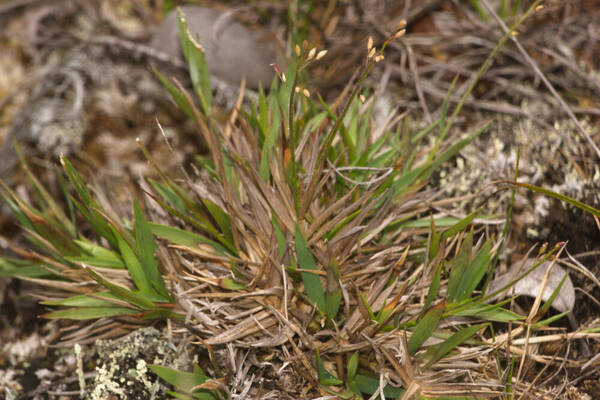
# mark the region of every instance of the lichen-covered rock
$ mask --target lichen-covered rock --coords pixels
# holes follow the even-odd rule
[[[148,364],[172,365],[177,356],[175,349],[169,345],[169,341],[157,330],[153,328],[143,328],[119,340],[100,340],[96,342],[98,354],[100,360],[96,368],[98,373],[91,386],[87,388],[85,400],[112,400],[116,399],[139,400],[149,399],[158,395],[160,387],[157,377],[149,369]]]

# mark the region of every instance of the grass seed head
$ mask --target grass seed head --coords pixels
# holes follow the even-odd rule
[[[316,53],[316,47],[313,47],[309,52],[308,54],[307,61],[309,61],[313,59],[315,57]]]
[[[371,48],[368,54],[368,58],[370,59],[374,57],[376,52],[376,49],[375,48]]]
[[[373,47],[373,38],[370,36],[369,36],[367,44],[367,50],[370,52]]]
[[[379,55],[374,58],[375,63],[378,63],[384,59],[384,55],[382,54]]]
[[[298,57],[300,57],[301,53],[301,49],[299,45],[297,43],[295,47],[295,52]]]
[[[302,92],[305,97],[310,98],[310,94],[309,90],[305,88]]]
[[[406,29],[402,29],[400,30],[394,35],[394,39],[398,39],[405,35],[406,33]]]
[[[327,54],[328,50],[323,50],[319,51],[319,52],[316,57],[316,60],[320,60],[322,58]]]

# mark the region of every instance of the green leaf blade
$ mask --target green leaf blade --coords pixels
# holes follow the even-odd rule
[[[408,342],[408,350],[411,355],[416,353],[424,342],[433,334],[445,310],[446,306],[445,301],[442,301],[428,310],[423,317],[417,324],[415,329]]]
[[[228,256],[232,255],[225,247],[218,243],[203,236],[178,228],[166,225],[150,222],[149,227],[153,234],[174,244],[191,247],[201,244],[205,244],[214,248],[217,253],[224,256]]]
[[[443,342],[430,347],[422,357],[429,360],[424,368],[428,368],[436,362],[438,361],[466,340],[470,338],[483,328],[488,326],[487,322],[482,324],[474,325],[463,329],[455,333]]]
[[[320,355],[318,348],[316,351],[316,363],[318,376],[318,380],[321,385],[328,386],[337,386],[343,384],[341,380],[332,374],[326,369]]]
[[[97,282],[119,298],[126,301],[132,305],[145,310],[153,310],[157,308],[152,301],[146,297],[121,286],[113,284],[102,277],[90,268],[86,266],[84,268],[89,275]]]
[[[182,51],[189,67],[190,76],[195,93],[199,98],[204,111],[206,115],[211,115],[212,97],[212,91],[210,81],[210,74],[205,60],[204,51],[202,44],[195,41],[189,30],[184,16],[180,9],[178,9],[178,25]]]
[[[492,239],[490,238],[475,255],[472,261],[465,271],[457,290],[456,299],[459,302],[465,300],[470,297],[486,273],[488,269],[491,257],[491,249]]]
[[[41,315],[43,318],[50,319],[88,320],[126,315],[136,314],[140,311],[131,308],[110,306],[111,307],[90,307],[72,308],[64,310],[60,310]]]
[[[219,400],[219,397],[215,391],[212,391],[203,389],[191,391],[196,387],[203,384],[210,379],[210,378],[202,373],[199,369],[192,373],[177,370],[163,366],[154,364],[149,364],[148,367],[163,380],[172,385],[178,390],[192,394],[196,399],[207,400]]]
[[[139,202],[135,199],[134,203],[135,231],[137,252],[143,272],[149,282],[151,290],[163,296],[168,299],[169,297],[164,281],[158,267],[158,262],[155,255],[157,247],[148,222],[145,217],[141,209]]]
[[[355,380],[360,392],[369,395],[373,395],[379,388],[379,380],[365,375],[357,374]],[[388,384],[383,388],[383,394],[386,399],[400,399],[405,392],[406,391],[400,388],[393,387]]]
[[[309,299],[315,303],[321,312],[326,312],[326,307],[325,294],[318,275],[307,272],[301,272],[302,279]],[[295,241],[298,260],[298,267],[302,269],[312,270],[316,270],[317,266],[311,253],[308,247],[308,245],[298,225],[296,223],[295,230]]]
[[[473,244],[473,235],[471,231],[466,237],[463,242],[456,257],[453,261],[448,282],[447,297],[449,302],[452,303],[458,300],[458,292],[466,270],[470,262]]]
[[[132,279],[138,289],[142,292],[149,293],[153,293],[150,283],[140,262],[137,256],[133,250],[121,235],[115,229],[111,227],[113,233],[117,240],[119,250]]]

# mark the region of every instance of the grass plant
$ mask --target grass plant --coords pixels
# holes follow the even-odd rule
[[[365,79],[374,65],[383,60],[387,44],[405,34],[403,24],[378,48],[369,40],[358,76],[332,105],[313,93],[301,78],[308,65],[321,61],[325,53],[302,42],[294,46],[294,56],[285,72],[279,69],[268,95],[260,90],[257,103],[244,107],[244,86],[227,123],[219,124],[214,118],[209,74],[201,47],[189,34],[183,16],[179,16],[182,46],[190,71],[193,93],[156,72],[175,102],[194,120],[209,149],[209,156],[198,156],[193,174],[183,169],[179,180],[166,175],[140,142],[140,147],[160,178],[142,181],[146,197],[132,202],[131,221],[117,214],[103,195],[88,186],[68,159],[60,158],[68,184],[63,184],[65,211],[22,162],[33,191],[30,202],[3,184],[1,193],[33,247],[11,246],[18,257],[0,259],[0,274],[32,281],[42,286],[42,304],[58,309],[44,314],[44,318],[81,321],[102,319],[94,331],[82,329],[61,338],[67,343],[83,342],[118,328],[117,333],[166,318],[199,340],[210,355],[209,367],[188,372],[153,364],[150,369],[176,389],[170,392],[176,398],[216,399],[259,386],[241,365],[223,365],[215,354],[224,347],[235,361],[256,354],[282,373],[294,370],[293,385],[283,391],[348,399],[373,398],[455,398],[504,397],[535,390],[514,376],[514,354],[522,354],[509,343],[519,332],[504,338],[495,335],[498,326],[543,329],[549,324],[537,311],[525,317],[508,310],[507,302],[488,303],[493,294],[483,295],[505,237],[491,234],[475,223],[479,211],[461,218],[435,214],[430,206],[438,194],[422,189],[436,170],[488,128],[487,123],[460,139],[446,140],[463,103],[495,54],[514,30],[535,8],[535,3],[500,41],[451,114],[447,96],[441,116],[422,131],[416,131],[406,117],[376,138],[372,122],[372,98],[366,98]],[[562,247],[539,253],[540,263],[556,255]],[[432,146],[428,149],[429,137],[437,133]]]

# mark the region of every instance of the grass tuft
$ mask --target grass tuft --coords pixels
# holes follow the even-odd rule
[[[0,274],[31,280],[46,288],[44,305],[59,308],[42,316],[77,321],[104,318],[112,321],[107,330],[124,321],[139,326],[150,320],[173,319],[185,333],[197,337],[210,354],[211,369],[184,372],[152,364],[151,370],[179,391],[169,393],[178,398],[216,399],[240,389],[230,382],[242,372],[231,370],[214,355],[225,347],[231,355],[258,356],[279,371],[294,371],[296,386],[286,389],[295,394],[308,384],[310,393],[347,399],[416,397],[421,398],[464,398],[510,396],[528,389],[513,379],[514,364],[500,368],[499,348],[510,348],[517,333],[493,336],[492,323],[540,330],[554,320],[539,320],[548,307],[525,318],[505,307],[508,302],[490,303],[484,293],[503,241],[474,223],[480,209],[463,218],[433,218],[429,203],[438,194],[421,190],[436,170],[486,130],[489,123],[453,143],[446,140],[463,103],[510,32],[502,38],[451,114],[449,101],[456,79],[447,94],[440,117],[424,130],[416,132],[407,120],[385,128],[383,135],[376,136],[363,84],[371,68],[384,59],[385,46],[405,35],[405,22],[377,49],[370,37],[357,78],[333,104],[328,104],[305,83],[305,70],[312,62],[324,62],[327,52],[298,42],[286,73],[280,70],[268,94],[260,90],[257,102],[243,107],[243,83],[240,98],[228,121],[222,125],[213,117],[210,77],[200,45],[192,39],[180,12],[179,23],[183,51],[189,66],[194,96],[181,85],[157,74],[176,103],[194,120],[211,153],[197,161],[197,173],[175,179],[165,175],[140,143],[141,148],[160,178],[144,182],[145,198],[132,201],[133,221],[129,222],[93,193],[67,158],[60,159],[71,188],[66,201],[70,213],[64,212],[23,164],[39,200],[31,204],[3,184],[1,193],[35,250],[14,248],[20,259],[0,259]],[[504,183],[559,196],[525,183]],[[470,374],[469,382],[452,372],[457,368]],[[526,13],[511,27],[511,32],[530,14]],[[75,334],[64,342],[83,340]],[[557,248],[539,256],[549,258]],[[425,145],[435,133],[432,148]]]

